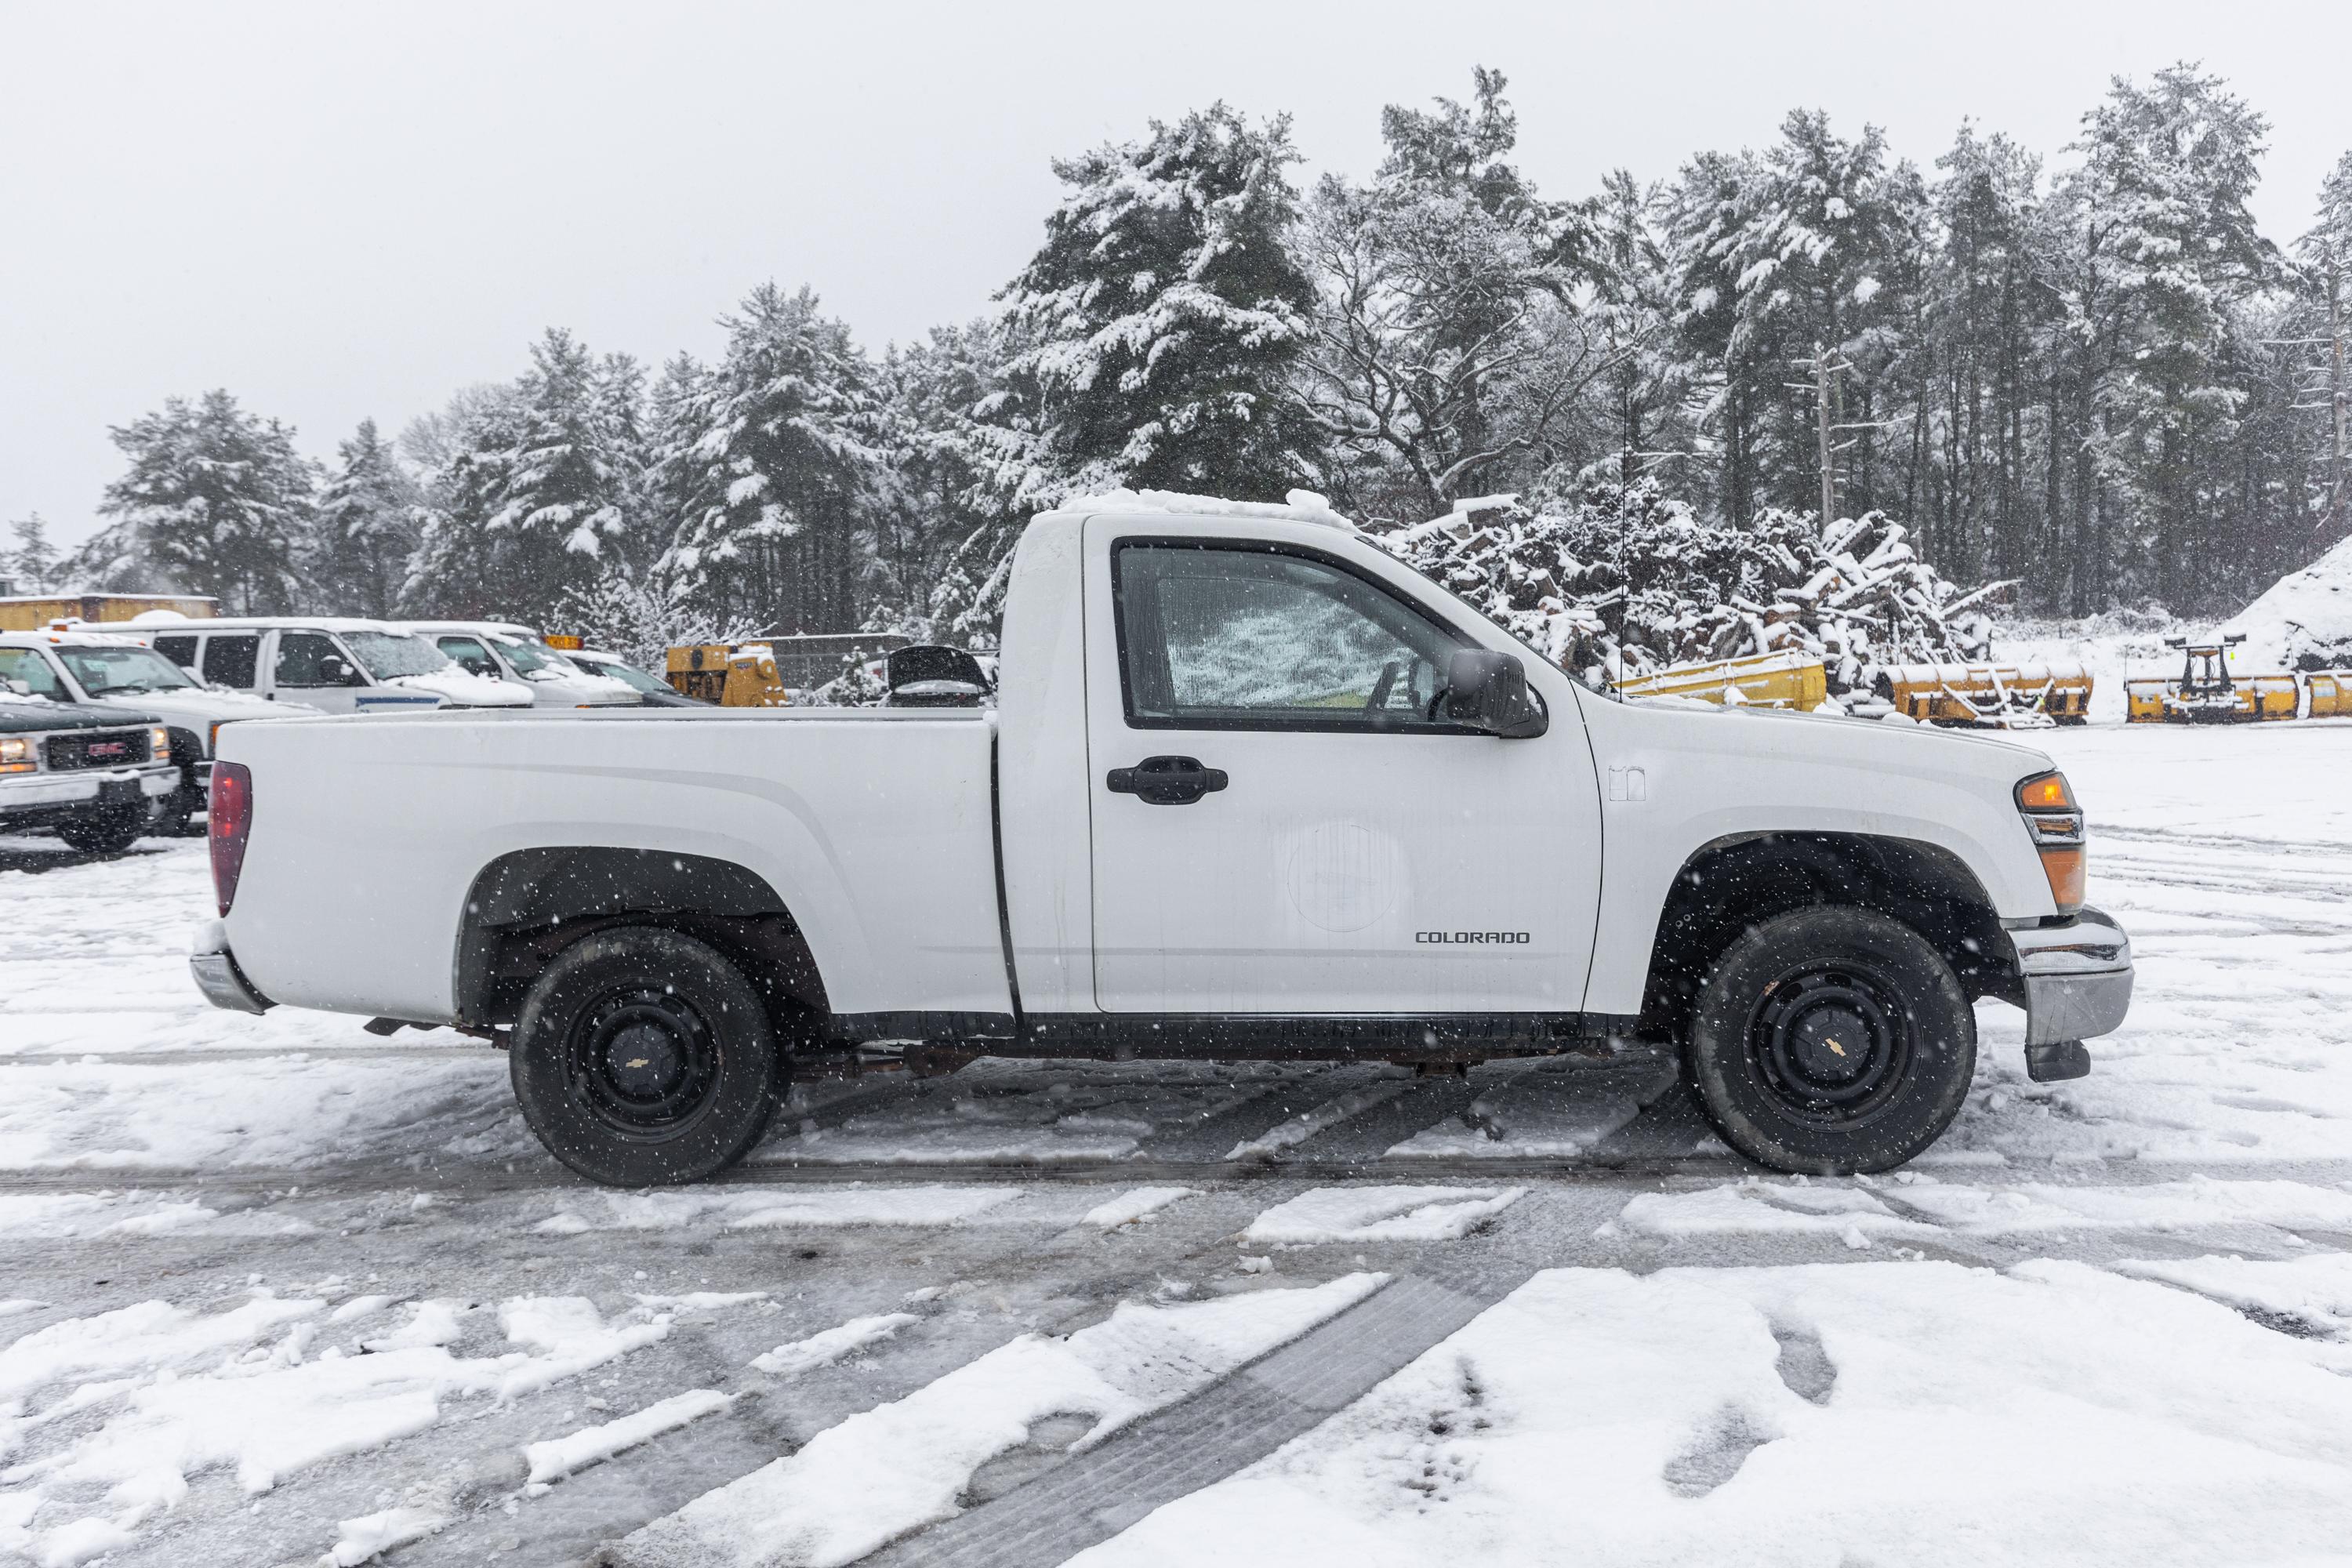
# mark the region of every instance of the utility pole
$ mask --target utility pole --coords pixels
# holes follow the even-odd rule
[[[1825,347],[1817,342],[1813,360],[1817,402],[1817,424],[1821,488],[1820,524],[1826,530],[1835,518],[1833,476],[1832,463],[1831,369],[1829,357]]]
[[[2332,414],[2328,519],[2331,535],[2340,539],[2346,532],[2347,484],[2347,393],[2346,379],[2346,348],[2342,294],[2343,268],[2341,258],[2331,249],[2326,260],[2326,294],[2331,356],[2330,383]]]

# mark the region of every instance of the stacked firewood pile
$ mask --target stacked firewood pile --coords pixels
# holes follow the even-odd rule
[[[1903,526],[1876,512],[1821,527],[1813,516],[1767,510],[1743,529],[1706,524],[1648,480],[1582,486],[1565,504],[1536,510],[1509,496],[1462,502],[1447,515],[1374,535],[1383,546],[1468,600],[1564,668],[1600,680],[1683,664],[1791,649],[1822,658],[1832,695],[1866,690],[1878,666],[1905,663],[1968,663],[1987,658],[1993,629],[1988,612],[2014,584],[2001,582],[1966,591],[1916,557]]]

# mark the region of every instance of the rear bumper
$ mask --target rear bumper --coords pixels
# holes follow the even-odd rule
[[[221,921],[205,921],[197,931],[189,960],[192,977],[200,991],[214,1006],[258,1016],[277,1005],[260,993],[243,973],[227,947]]]
[[[2085,1039],[2111,1032],[2121,1025],[2128,1009],[2134,976],[2130,942],[2119,923],[2101,911],[2085,908],[2065,923],[2010,931],[2028,1020],[2025,1044],[2030,1047]]]

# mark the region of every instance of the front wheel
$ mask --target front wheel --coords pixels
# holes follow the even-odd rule
[[[1717,961],[1697,997],[1685,1046],[1685,1065],[1701,1108],[1727,1144],[1759,1163],[1786,1172],[1840,1175],[1891,1169],[1915,1157],[1942,1134],[1962,1105],[1973,1077],[1974,1015],[1951,967],[1911,928],[1883,914],[1832,905],[1792,911],[1749,929]]]
[[[59,837],[77,852],[91,855],[110,856],[122,852],[150,828],[148,816],[143,808],[128,811],[111,810],[60,824],[56,830]]]
[[[709,944],[673,931],[626,926],[596,933],[566,949],[539,977],[526,997],[511,1046],[509,1072],[526,1123],[557,1159],[589,1180],[617,1187],[667,1184],[703,1180],[734,1164],[756,1144],[768,1127],[785,1084],[778,1043],[760,995],[740,972]]]

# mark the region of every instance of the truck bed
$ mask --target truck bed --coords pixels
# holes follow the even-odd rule
[[[658,850],[731,861],[762,877],[797,917],[837,1014],[903,1009],[1003,1014],[1011,1008],[997,890],[991,808],[994,715],[968,710],[621,710],[334,718],[234,726],[222,732],[222,756],[253,770],[254,821],[236,902],[225,923],[253,983],[274,1000],[433,1023],[455,1017],[458,933],[477,879],[503,856],[554,845]]]

